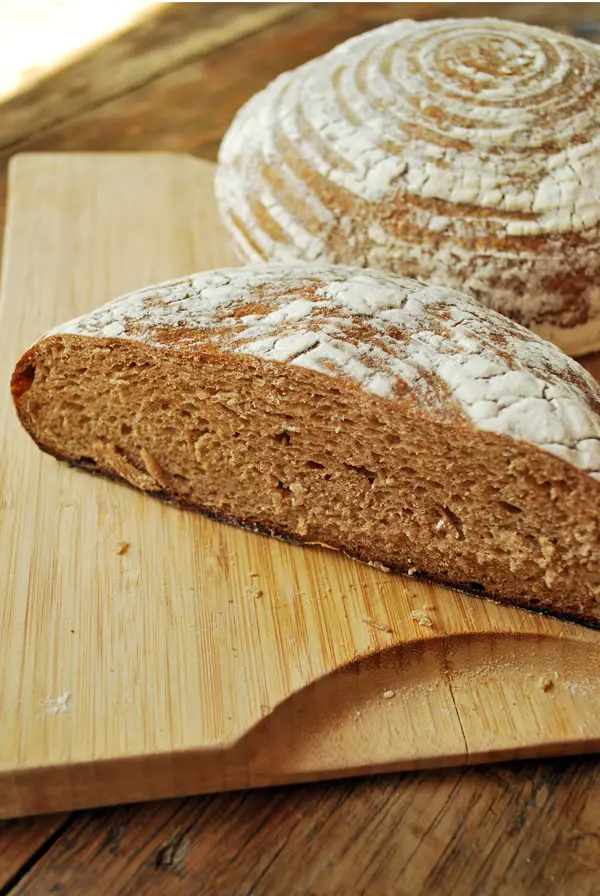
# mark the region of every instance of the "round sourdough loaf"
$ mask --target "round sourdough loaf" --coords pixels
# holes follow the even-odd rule
[[[300,541],[329,545],[366,560],[521,604],[600,624],[600,387],[577,363],[524,328],[455,291],[361,268],[270,265],[200,273],[136,292],[53,330],[21,358],[12,380],[13,396],[22,424],[43,449],[66,460],[224,520]]]
[[[575,356],[600,347],[600,47],[549,30],[495,19],[399,21],[351,39],[331,52],[279,77],[239,111],[221,146],[216,186],[220,210],[243,258],[250,261],[323,260],[381,268],[471,292],[478,300],[538,332]]]

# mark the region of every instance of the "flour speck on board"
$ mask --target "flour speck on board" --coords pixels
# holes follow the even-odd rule
[[[367,616],[362,618],[363,623],[368,627],[388,634],[392,634],[392,630],[389,624],[384,622],[379,621]]]
[[[47,714],[67,713],[70,709],[70,703],[72,696],[72,692],[66,690],[63,694],[55,698],[47,697],[44,704],[45,708]]]
[[[422,608],[421,610],[413,610],[410,615],[412,619],[416,621],[418,625],[426,627],[433,628],[435,623],[433,621]]]

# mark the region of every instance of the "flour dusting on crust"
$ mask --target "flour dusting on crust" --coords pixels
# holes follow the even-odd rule
[[[251,268],[233,268],[200,273],[133,292],[97,310],[52,330],[48,335],[68,334],[140,341],[159,349],[186,352],[218,352],[248,355],[271,362],[286,363],[344,379],[383,399],[405,403],[408,410],[436,415],[441,423],[465,419],[477,429],[505,435],[533,444],[600,480],[600,387],[587,372],[551,344],[459,292],[380,272],[340,266],[271,265]]]

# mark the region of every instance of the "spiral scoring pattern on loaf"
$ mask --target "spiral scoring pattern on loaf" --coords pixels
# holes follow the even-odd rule
[[[370,394],[406,405],[406,413],[423,412],[452,425],[468,420],[474,428],[528,442],[564,460],[600,480],[600,387],[579,365],[520,326],[456,292],[385,273],[341,266],[272,264],[253,268],[234,268],[200,273],[132,293],[48,333],[137,340],[169,351],[223,353],[251,356],[269,362],[286,363],[346,380]]]
[[[553,282],[564,268],[566,251],[574,277],[598,281],[600,240],[600,48],[541,28],[490,19],[471,20],[399,21],[347,41],[328,54],[278,78],[239,112],[221,146],[216,190],[224,219],[245,259],[354,261],[448,284],[448,273],[459,267],[463,283],[483,301],[491,278],[499,279],[516,318],[528,323],[528,310],[515,306],[514,259],[539,299],[540,315],[561,309]],[[600,286],[583,297],[587,305],[600,300]],[[561,323],[581,322],[586,314],[580,309]],[[502,300],[488,302],[503,311]]]

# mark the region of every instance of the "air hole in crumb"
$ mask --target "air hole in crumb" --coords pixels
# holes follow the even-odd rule
[[[500,500],[498,503],[499,507],[511,514],[517,514],[522,512],[521,508],[511,503]]]
[[[444,506],[443,510],[445,514],[449,520],[456,531],[459,540],[464,540],[465,536],[463,523],[460,517],[449,508]]]
[[[35,377],[36,370],[35,365],[29,364],[21,371],[15,382],[14,391],[15,397],[19,398],[27,392],[28,392],[32,385]]]
[[[376,478],[376,473],[363,466],[358,466],[350,464],[343,464],[347,469],[356,471],[358,473],[363,476],[372,484]]]
[[[125,423],[121,425],[121,429],[120,430],[122,435],[127,435],[131,434],[132,430],[131,426],[129,426],[129,425]]]
[[[315,461],[309,460],[306,464],[307,468],[312,469],[324,469],[324,465],[320,463]]]
[[[292,491],[291,490],[289,486],[279,481],[277,485],[277,488],[281,491],[288,492]]]
[[[290,444],[291,440],[291,437],[289,433],[285,431],[282,432],[275,435],[275,440],[282,443],[286,444]]]

